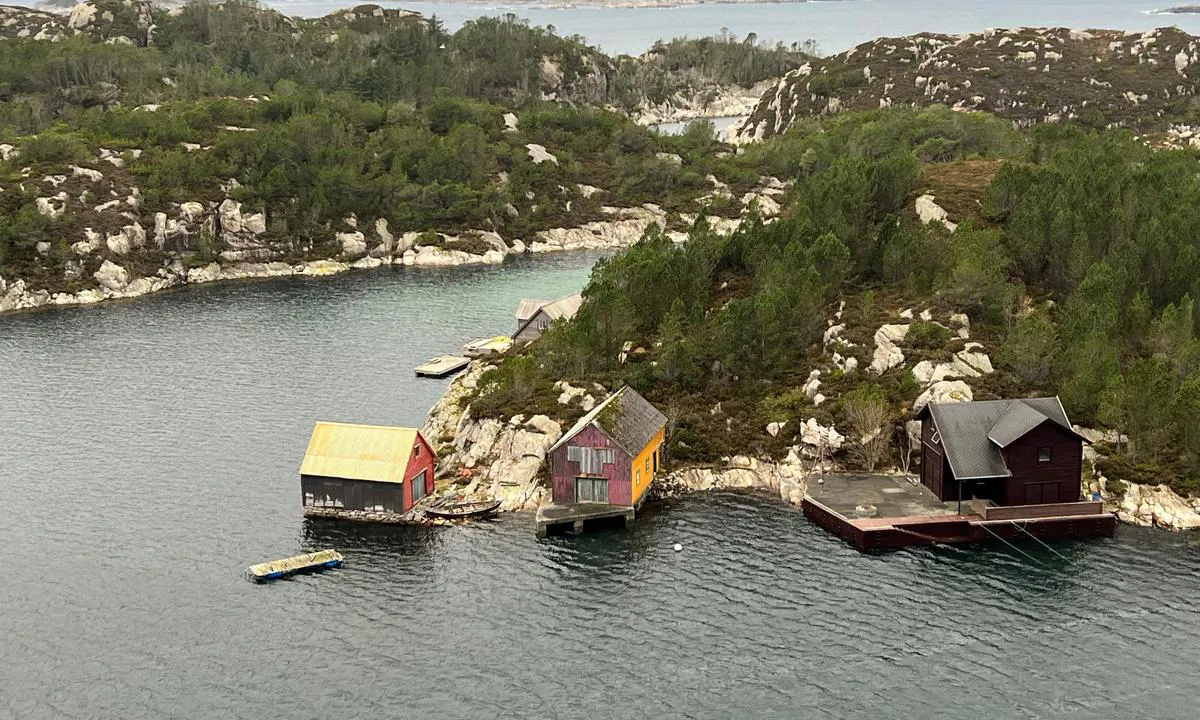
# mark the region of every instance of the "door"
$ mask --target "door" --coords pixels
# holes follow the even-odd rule
[[[1035,484],[1027,484],[1025,487],[1025,504],[1042,504],[1042,486]]]
[[[414,504],[424,497],[426,494],[427,471],[423,471],[412,480],[412,501]]]
[[[575,497],[577,503],[608,503],[608,480],[604,478],[584,477],[576,477],[575,482]]]
[[[1058,493],[1059,487],[1057,483],[1042,485],[1042,503],[1046,504],[1059,502]]]

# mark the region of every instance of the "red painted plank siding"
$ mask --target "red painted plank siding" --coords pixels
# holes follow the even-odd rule
[[[594,426],[588,426],[556,450],[551,457],[553,481],[553,498],[555,503],[566,504],[575,503],[575,479],[579,474],[579,463],[568,461],[568,447],[599,448],[611,448],[614,452],[615,462],[604,466],[603,476],[608,479],[609,504],[618,505],[632,505],[632,486],[631,473],[632,457],[613,442],[605,433]]]
[[[1045,422],[1002,450],[1007,465],[1012,474],[1006,484],[1005,505],[1021,505],[1079,501],[1081,493],[1082,443],[1080,439],[1053,422]],[[1051,462],[1038,463],[1038,452],[1041,447],[1051,447]]]
[[[404,478],[404,507],[400,512],[404,512],[411,508],[414,503],[413,493],[414,481],[421,472],[425,472],[425,486],[423,495],[427,495],[433,491],[434,486],[435,457],[431,448],[420,433],[417,433],[417,441],[406,468]]]

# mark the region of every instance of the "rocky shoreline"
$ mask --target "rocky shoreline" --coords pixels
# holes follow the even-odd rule
[[[507,420],[474,417],[469,403],[485,375],[496,367],[484,361],[474,361],[468,369],[451,381],[443,397],[431,408],[422,431],[440,457],[438,490],[433,497],[453,495],[501,499],[500,512],[534,511],[552,501],[543,472],[548,449],[560,438],[567,424],[546,415],[515,416]],[[803,423],[796,443],[782,460],[739,456],[723,459],[718,463],[677,468],[658,480],[653,491],[658,498],[670,498],[692,493],[725,490],[752,490],[777,495],[781,501],[797,506],[803,501],[811,475],[839,471],[836,462],[826,459],[826,452],[839,450],[846,438],[812,420]],[[1114,513],[1123,524],[1177,531],[1200,529],[1200,498],[1182,498],[1165,485],[1151,486],[1120,482],[1104,477],[1095,464],[1101,456],[1085,445],[1085,459],[1092,469],[1092,478],[1081,483],[1085,495],[1100,491],[1106,510]],[[602,386],[577,387],[561,381],[556,385],[564,416],[585,412],[608,394]],[[1107,440],[1114,434],[1078,427],[1077,431],[1094,442]],[[886,472],[900,476],[907,474],[896,468]],[[1112,492],[1118,485],[1125,488],[1123,493]]]
[[[337,257],[294,263],[268,258],[277,253],[257,240],[261,217],[242,215],[240,204],[229,200],[213,210],[181,206],[179,219],[156,218],[154,234],[148,234],[136,221],[105,237],[94,232],[73,246],[81,265],[88,255],[106,249],[106,257],[92,276],[97,286],[76,292],[55,292],[30,286],[25,280],[0,278],[0,314],[41,308],[92,305],[103,301],[134,298],[160,291],[220,281],[290,277],[320,277],[387,266],[422,267],[447,267],[467,265],[499,265],[512,256],[530,253],[626,248],[637,242],[652,224],[666,229],[669,215],[653,203],[633,208],[601,207],[607,219],[588,222],[576,227],[553,228],[537,232],[528,244],[518,238],[508,242],[494,232],[480,231],[457,235],[437,234],[436,244],[424,244],[434,239],[416,232],[392,236],[384,219],[376,220],[364,234],[355,218],[343,219],[346,231],[335,234],[343,249]],[[138,276],[120,262],[123,255],[148,246],[160,250],[178,236],[191,232],[219,233],[230,249],[209,263],[189,268],[179,256],[150,276]],[[742,199],[747,204],[754,200],[763,216],[774,217],[780,207],[773,198],[785,191],[782,184],[767,178],[762,189]],[[711,217],[706,219],[717,232],[730,233],[741,224],[738,218]],[[686,240],[686,233],[671,230],[667,234],[677,241]],[[728,191],[714,181],[713,195]],[[681,219],[690,223],[697,219],[689,214]]]

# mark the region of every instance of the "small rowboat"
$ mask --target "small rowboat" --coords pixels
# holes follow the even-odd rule
[[[425,513],[431,516],[444,519],[457,519],[478,518],[486,516],[496,511],[501,504],[501,500],[493,500],[454,502],[444,502],[426,509]]]
[[[261,582],[278,579],[302,572],[312,572],[341,566],[344,560],[343,556],[335,550],[330,549],[250,566],[246,572],[248,578],[256,582]]]

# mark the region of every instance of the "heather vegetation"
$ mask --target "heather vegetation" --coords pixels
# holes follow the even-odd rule
[[[890,424],[910,418],[917,387],[910,360],[962,348],[963,342],[936,322],[913,322],[906,345],[911,364],[877,375],[862,371],[870,360],[872,332],[907,305],[969,314],[973,339],[984,340],[999,370],[977,382],[976,397],[1059,393],[1076,423],[1120,428],[1130,440],[1113,451],[1117,460],[1186,490],[1200,477],[1200,321],[1192,300],[1200,295],[1200,167],[1193,151],[1152,151],[1127,132],[1045,127],[1019,133],[1002,121],[933,108],[922,111],[889,110],[808,122],[738,158],[746,164],[768,156],[794,183],[785,217],[771,224],[750,222],[728,237],[695,227],[686,245],[675,245],[652,231],[636,246],[596,267],[577,320],[554,328],[523,366],[526,387],[555,378],[633,384],[663,406],[675,420],[674,457],[707,461],[744,451],[782,452],[791,440],[763,432],[768,422],[834,421],[844,431],[885,406]],[[952,233],[936,223],[923,226],[911,212],[913,198],[935,174],[983,158],[1005,160],[992,181],[977,188],[977,212]],[[802,389],[810,369],[828,361],[821,333],[844,300],[843,321],[856,328],[859,368],[823,378],[826,402],[816,407]],[[863,466],[898,460],[895,449],[869,442],[856,450]],[[484,395],[504,397],[504,375]]]

